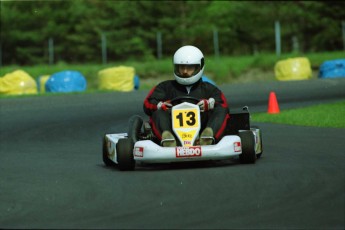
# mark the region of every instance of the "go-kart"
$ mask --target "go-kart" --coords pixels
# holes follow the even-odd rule
[[[102,154],[103,160],[106,166],[117,166],[121,171],[130,170],[135,170],[136,162],[149,163],[167,163],[191,161],[222,160],[233,158],[238,156],[241,163],[255,163],[256,159],[261,157],[263,151],[262,142],[262,135],[259,127],[250,127],[250,114],[247,106],[243,107],[239,112],[230,113],[230,119],[224,132],[224,136],[216,143],[213,137],[203,137],[213,139],[211,145],[199,145],[200,120],[200,109],[197,103],[199,99],[188,96],[174,98],[170,101],[172,105],[171,112],[172,129],[177,139],[177,147],[163,147],[162,142],[154,135],[149,121],[144,121],[142,117],[138,115],[130,116],[128,131],[127,133],[117,133],[105,134],[103,138],[103,150]]]

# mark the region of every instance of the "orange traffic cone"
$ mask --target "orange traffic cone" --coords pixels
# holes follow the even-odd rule
[[[270,92],[269,96],[268,109],[267,113],[271,114],[275,114],[280,113],[280,111],[276,96],[275,92]]]

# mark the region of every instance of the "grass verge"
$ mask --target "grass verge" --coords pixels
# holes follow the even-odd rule
[[[276,123],[287,124],[305,126],[328,127],[341,128],[345,128],[345,100],[339,102],[323,104],[297,109],[284,110],[277,114],[257,113],[251,114],[251,118],[253,122]]]

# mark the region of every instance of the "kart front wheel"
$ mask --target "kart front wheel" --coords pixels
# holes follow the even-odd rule
[[[117,158],[118,166],[121,171],[127,171],[134,170],[135,166],[135,162],[134,160],[133,153],[134,143],[132,139],[128,138],[122,138],[124,139],[119,139],[116,146]]]
[[[242,152],[239,156],[241,163],[255,163],[256,157],[255,146],[255,142],[254,135],[251,130],[246,131],[239,132],[239,137],[241,138]]]

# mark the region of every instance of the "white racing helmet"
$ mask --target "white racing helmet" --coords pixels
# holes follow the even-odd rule
[[[176,51],[173,58],[174,70],[174,75],[176,80],[179,84],[186,85],[191,85],[195,83],[202,77],[204,69],[204,58],[203,54],[197,47],[189,45],[180,48]],[[190,77],[183,77],[181,73],[179,71],[179,66],[182,65],[191,65],[195,67],[194,69],[195,69],[193,73]]]

